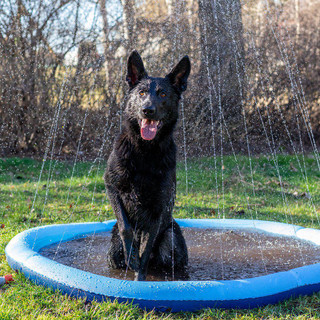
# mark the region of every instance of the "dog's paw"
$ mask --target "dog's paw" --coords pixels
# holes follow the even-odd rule
[[[134,280],[137,281],[145,281],[146,279],[146,275],[144,272],[143,274],[139,271],[140,272],[135,272],[135,275]]]

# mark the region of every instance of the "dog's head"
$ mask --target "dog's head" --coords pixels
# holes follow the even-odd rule
[[[178,103],[182,92],[186,90],[187,86],[187,81],[191,67],[189,58],[186,56],[174,67],[170,73],[163,78],[159,78],[149,77],[144,67],[142,59],[137,51],[133,51],[128,60],[127,81],[130,87],[125,112],[126,119],[134,130],[139,132],[143,140],[152,140],[162,134],[171,133],[178,118]]]

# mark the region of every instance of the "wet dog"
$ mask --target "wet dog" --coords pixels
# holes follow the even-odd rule
[[[186,244],[180,228],[172,216],[176,190],[176,147],[173,137],[173,132],[178,119],[178,105],[182,93],[187,87],[187,80],[191,69],[189,57],[185,56],[173,69],[170,73],[163,78],[157,78],[148,76],[141,58],[137,51],[133,51],[128,59],[127,74],[127,81],[129,85],[129,91],[127,95],[121,133],[116,140],[108,161],[107,168],[104,176],[107,193],[117,220],[112,232],[111,246],[108,253],[108,262],[112,268],[124,268],[128,267],[135,272],[135,280],[145,280],[149,263],[159,268],[181,270],[187,266],[188,257]]]

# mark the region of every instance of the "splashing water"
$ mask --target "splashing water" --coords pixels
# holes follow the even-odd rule
[[[192,12],[187,0],[179,3],[166,22],[174,25],[169,53],[162,54],[162,58],[173,52],[169,59],[173,63],[177,56],[189,55],[200,58],[193,61],[195,73],[203,68],[206,80],[206,88],[201,88],[207,100],[194,103],[192,98],[194,83],[188,89],[191,93],[183,98],[180,105],[182,134],[179,143],[184,169],[185,195],[177,185],[177,203],[184,197],[193,199],[199,196],[193,182],[190,157],[195,154],[188,143],[193,140],[189,116],[192,103],[208,110],[203,119],[207,126],[206,130],[200,128],[209,138],[204,148],[212,151],[208,156],[213,158],[212,178],[213,194],[208,201],[208,207],[214,203],[218,218],[227,218],[230,201],[228,193],[230,183],[226,166],[229,152],[233,158],[236,174],[243,187],[243,197],[240,201],[253,222],[260,218],[260,213],[256,201],[259,197],[259,177],[254,164],[255,148],[250,120],[252,113],[256,113],[258,121],[255,125],[260,127],[262,133],[259,137],[267,146],[268,160],[279,183],[279,193],[283,208],[285,221],[294,224],[297,218],[292,211],[290,190],[291,186],[287,186],[279,158],[282,152],[277,139],[279,126],[275,127],[274,110],[278,112],[280,124],[287,141],[287,147],[293,154],[302,180],[300,188],[307,194],[306,198],[312,213],[312,224],[319,228],[320,222],[317,206],[317,192],[310,181],[307,152],[311,148],[317,167],[320,172],[320,159],[316,140],[302,78],[289,29],[285,23],[280,26],[275,23],[275,14],[268,0],[261,1],[265,14],[265,18],[271,31],[271,36],[280,57],[275,73],[283,66],[286,88],[292,100],[293,119],[288,119],[285,108],[279,101],[277,94],[274,90],[274,80],[266,70],[272,68],[272,57],[264,52],[252,30],[244,30],[244,37],[248,40],[246,50],[252,52],[251,59],[255,69],[250,69],[242,55],[242,48],[238,38],[239,32],[229,14],[240,10],[235,2],[212,0],[207,3],[203,0],[199,0],[199,5],[211,9],[198,17],[201,21],[197,23],[189,16],[194,27],[192,35],[202,22],[203,34],[197,35],[197,41],[203,45],[201,53],[202,57],[197,56],[195,48],[188,44],[187,32],[181,32],[185,15],[184,8]],[[30,221],[38,203],[41,203],[40,218],[45,215],[52,185],[57,161],[54,156],[59,156],[67,138],[58,140],[61,133],[67,134],[68,116],[68,109],[64,108],[65,100],[73,100],[77,94],[71,83],[75,66],[70,64],[66,68],[59,89],[51,121],[43,154],[43,159],[30,210]],[[84,180],[69,213],[63,220],[71,222],[77,207],[81,201],[86,199],[85,191],[91,184],[91,174],[95,171],[99,175],[104,165],[106,147],[112,140],[115,128],[121,128],[122,113],[124,104],[122,89],[117,88],[106,104],[108,109],[98,146],[95,150],[92,164],[84,176]],[[225,74],[225,57],[222,53],[227,33],[231,50],[230,59],[235,75],[241,120],[236,125],[242,129],[242,135],[239,139],[243,148],[238,152],[239,147],[234,135],[227,108],[226,94],[228,83]],[[94,105],[98,95],[103,91],[99,85],[100,71],[99,64],[93,65],[93,82],[87,92],[87,107],[81,122],[74,155],[72,169],[69,176],[69,184],[65,205],[69,205],[81,150],[87,132],[86,127],[90,114],[90,108]],[[209,257],[213,259],[218,255],[223,280],[229,267],[224,254],[226,247],[226,240],[222,232],[217,235],[218,248]],[[124,47],[127,51],[127,40],[118,41],[119,48],[115,55],[120,62],[117,68],[118,78],[123,77],[125,56],[120,52]],[[268,259],[265,252],[266,245],[258,237],[251,241],[256,241],[264,273],[268,272]],[[47,160],[50,160],[43,199],[39,194],[39,190]],[[112,103],[119,107],[119,123],[112,122]],[[297,251],[302,261],[308,259],[300,242],[296,242]],[[95,179],[90,201],[92,207],[98,192],[98,183]],[[171,278],[175,279],[174,264],[174,239],[172,231],[172,267]],[[85,244],[89,247],[84,261],[89,261],[94,240]],[[58,258],[64,234],[61,234],[61,243],[56,246],[54,259]],[[211,49],[213,40],[216,48],[213,59]],[[219,27],[219,22],[224,19],[224,32]],[[105,198],[98,206],[109,205]],[[101,209],[95,218],[103,219]],[[250,4],[242,3],[242,7],[248,9]],[[251,95],[253,102],[248,101],[247,92]],[[149,52],[146,48],[145,56],[153,56]],[[246,156],[244,165],[241,159],[243,154]],[[117,81],[124,87],[124,79]],[[259,107],[259,98],[265,101]],[[270,96],[273,104],[266,103]],[[249,249],[244,249],[247,255],[251,254]],[[105,57],[115,62],[116,58]],[[264,190],[266,202],[268,194]],[[258,96],[256,82],[260,91]],[[125,275],[131,273],[127,268]],[[2,123],[0,131],[5,129]],[[249,177],[244,171],[249,170]],[[286,31],[284,36],[280,30]],[[40,219],[38,225],[43,224]]]

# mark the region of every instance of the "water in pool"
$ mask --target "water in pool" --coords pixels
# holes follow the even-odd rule
[[[246,230],[214,229],[182,228],[187,244],[189,256],[189,262],[187,273],[181,274],[166,273],[158,270],[149,269],[147,280],[152,281],[187,280],[223,280],[240,279],[260,276],[320,262],[320,247],[315,245],[310,242],[289,237],[274,235],[268,233]],[[107,265],[106,259],[111,237],[110,232],[102,232],[95,235],[45,247],[39,252],[44,256],[63,264],[96,274],[119,279],[134,280],[133,272],[129,270],[111,270]]]

